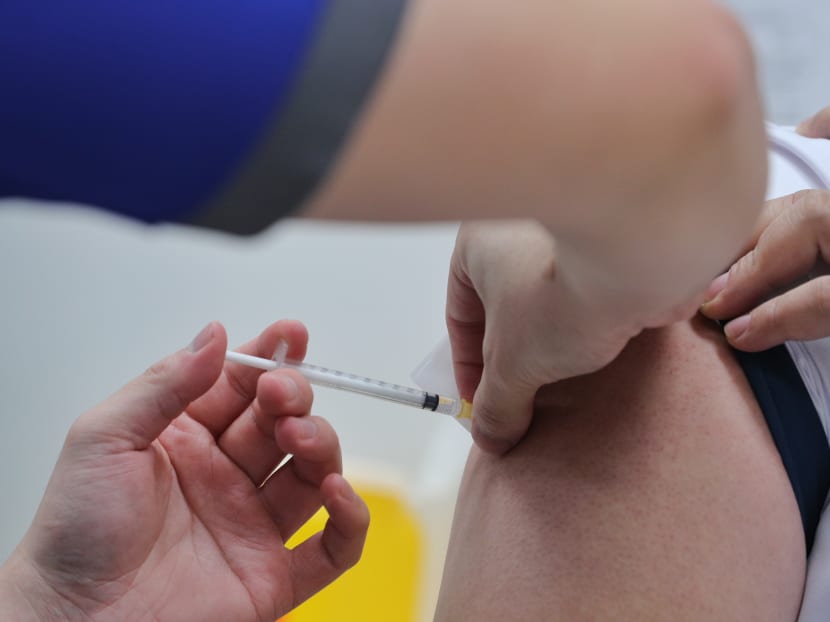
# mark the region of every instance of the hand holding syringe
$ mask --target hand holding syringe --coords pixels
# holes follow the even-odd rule
[[[313,384],[357,393],[451,416],[469,430],[471,426],[471,404],[459,398],[443,396],[414,388],[406,387],[302,362],[286,360],[287,344],[284,340],[278,344],[274,359],[261,358],[228,350],[225,356],[225,360],[269,371],[280,368],[293,369],[297,371]]]

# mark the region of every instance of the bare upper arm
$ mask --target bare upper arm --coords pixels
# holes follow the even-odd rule
[[[697,320],[645,334],[632,342],[617,361],[598,374],[570,381],[540,393],[538,412],[527,438],[503,459],[473,451],[462,484],[436,620],[522,620],[794,620],[798,613],[805,572],[804,537],[793,492],[754,396],[718,333]]]

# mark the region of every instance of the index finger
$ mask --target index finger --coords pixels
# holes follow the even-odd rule
[[[801,195],[795,205],[780,213],[762,233],[755,248],[738,260],[730,269],[723,289],[703,307],[704,314],[717,319],[727,319],[746,312],[763,300],[808,278],[819,258],[830,256],[830,193],[825,191],[812,191]]]
[[[237,363],[226,362],[220,377],[207,393],[189,406],[188,413],[192,418],[202,424],[217,438],[242,414],[255,398],[258,379],[264,371]],[[256,338],[236,349],[240,352],[268,359],[273,357],[278,342],[283,338],[288,344],[287,357],[294,360],[301,360],[305,357],[308,338],[307,330],[301,322],[294,320],[281,320],[269,326]]]

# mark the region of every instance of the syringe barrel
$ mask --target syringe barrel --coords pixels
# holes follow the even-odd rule
[[[269,360],[233,351],[226,351],[226,360],[266,370],[281,368],[295,369],[311,382],[316,385],[349,391],[447,415],[457,418],[462,415],[464,405],[460,399],[443,396],[421,390],[360,376],[307,363],[286,360],[282,361]]]
[[[343,389],[415,407],[422,408],[428,395],[426,392],[399,385],[376,380],[305,363],[298,363],[286,361],[283,367],[297,370],[308,379],[311,383],[338,389]]]

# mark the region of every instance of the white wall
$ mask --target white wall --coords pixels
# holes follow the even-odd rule
[[[795,124],[830,103],[830,37],[827,32],[830,27],[830,3],[823,0],[720,0],[722,4],[733,10],[745,25],[756,51],[759,75],[764,93],[768,119],[780,124]]]

